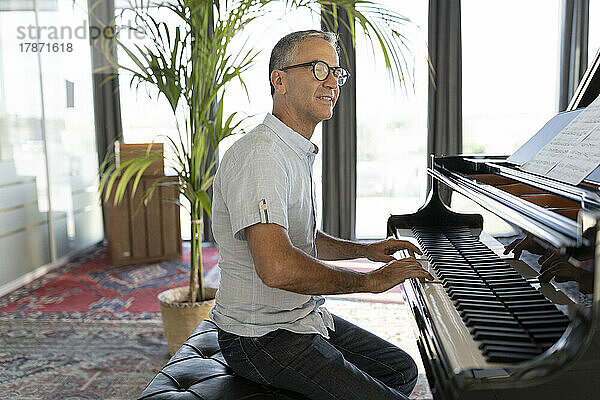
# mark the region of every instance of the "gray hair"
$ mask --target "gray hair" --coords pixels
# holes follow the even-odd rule
[[[336,52],[339,52],[339,47],[338,42],[339,38],[337,34],[331,32],[327,32],[316,30],[306,30],[293,32],[281,38],[272,50],[269,65],[269,79],[271,90],[271,95],[273,95],[275,91],[270,78],[273,70],[279,69],[291,65],[296,54],[297,46],[302,42],[308,39],[317,38],[323,39],[330,43],[336,50]]]

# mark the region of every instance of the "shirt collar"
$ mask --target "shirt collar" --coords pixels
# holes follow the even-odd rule
[[[267,113],[263,122],[263,124],[270,128],[272,131],[302,158],[308,154],[316,155],[319,150],[317,146],[300,134],[296,132],[270,113]]]

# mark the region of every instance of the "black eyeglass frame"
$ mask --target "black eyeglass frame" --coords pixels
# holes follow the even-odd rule
[[[315,61],[293,65],[280,68],[281,71],[285,71],[289,69],[294,68],[306,66],[312,66],[313,77],[319,81],[323,81],[327,80],[333,70],[334,76],[337,70],[341,71],[346,74],[342,83],[340,83],[340,79],[336,76],[336,80],[339,87],[343,86],[346,82],[350,75],[349,71],[342,67],[334,67],[330,66],[324,61],[319,60]],[[320,79],[316,76],[315,67],[318,63],[322,63],[326,65],[328,69],[328,72],[324,79]]]

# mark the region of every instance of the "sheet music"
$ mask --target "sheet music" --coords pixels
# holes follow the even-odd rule
[[[578,184],[595,169],[600,163],[600,125],[599,125],[572,149],[563,160],[562,160],[553,168],[548,172],[547,176],[574,185]]]
[[[600,125],[600,96],[599,96],[547,144],[529,161],[520,168],[529,172],[552,177],[559,180],[573,184],[577,184],[598,166],[597,154],[600,148],[591,146],[594,142],[597,134],[591,135]]]
[[[506,161],[517,164],[520,166],[532,159],[535,154],[548,143],[574,119],[578,115],[584,110],[582,109],[578,109],[576,110],[563,112],[559,113],[551,119],[533,136],[510,156]]]

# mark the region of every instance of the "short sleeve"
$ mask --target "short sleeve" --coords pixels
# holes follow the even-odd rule
[[[253,152],[235,160],[231,159],[232,164],[227,167],[225,174],[221,175],[222,195],[229,212],[233,235],[237,239],[246,241],[245,228],[258,223],[275,223],[288,229],[288,217],[287,212],[288,200],[287,196],[288,190],[288,176],[282,161],[270,154]]]

